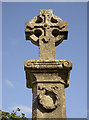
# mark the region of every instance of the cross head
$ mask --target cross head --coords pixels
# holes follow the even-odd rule
[[[55,52],[55,46],[59,45],[62,41],[67,39],[68,33],[68,22],[66,21],[64,21],[55,15],[53,14],[52,9],[47,9],[49,10],[40,10],[40,15],[35,17],[30,21],[25,23],[25,30],[26,40],[31,40],[32,43],[38,46],[39,46],[39,60],[48,60],[52,61],[56,59]]]

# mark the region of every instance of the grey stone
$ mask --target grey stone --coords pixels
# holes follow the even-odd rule
[[[54,15],[53,16],[52,10],[48,9],[50,10],[40,10],[40,15],[36,17],[35,17],[30,21],[25,23],[25,30],[26,38],[27,40],[31,40],[32,43],[38,46],[39,46],[39,60],[29,60],[24,63],[24,67],[26,74],[27,87],[30,88],[32,88],[33,96],[33,97],[32,118],[37,120],[38,118],[43,119],[45,118],[47,120],[48,118],[51,119],[62,118],[66,118],[66,114],[65,95],[65,87],[66,89],[69,85],[69,79],[70,71],[72,68],[72,61],[66,60],[57,60],[55,54],[55,46],[59,45],[63,40],[67,39],[68,33],[68,23],[67,21],[63,21],[58,17]]]
[[[54,60],[56,59],[55,52],[55,46],[59,45],[64,39],[67,39],[68,31],[68,23],[67,21],[63,21],[58,17],[52,14],[52,10],[48,9],[50,10],[40,10],[40,15],[33,18],[31,21],[27,22],[26,21],[25,30],[26,38],[27,40],[31,40],[32,44],[33,42],[34,44],[39,46],[39,60]]]

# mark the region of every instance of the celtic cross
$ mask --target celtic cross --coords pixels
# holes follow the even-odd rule
[[[26,40],[29,40],[34,44],[38,46],[39,46],[39,60],[29,60],[25,61],[24,66],[24,67],[26,74],[26,83],[28,88],[32,88],[33,96],[32,114],[32,118],[36,120],[47,119],[52,120],[52,118],[55,119],[60,119],[65,118],[66,120],[66,112],[65,95],[65,91],[64,89],[69,86],[69,79],[70,71],[72,68],[72,61],[66,60],[56,60],[55,51],[55,46],[59,45],[62,41],[67,39],[68,33],[68,22],[66,21],[64,21],[58,17],[54,15],[51,9],[47,9],[49,10],[40,10],[40,15],[35,17],[30,21],[25,23],[25,30]]]
[[[67,39],[68,31],[68,23],[67,21],[63,21],[58,17],[54,15],[53,14],[52,10],[50,9],[46,10],[40,10],[40,15],[33,18],[31,21],[27,22],[26,21],[25,28],[26,40],[31,40],[32,43],[38,46],[39,46],[39,60],[54,60],[56,59],[55,52],[55,46],[59,45],[62,41]]]

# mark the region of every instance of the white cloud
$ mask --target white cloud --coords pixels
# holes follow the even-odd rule
[[[12,82],[8,80],[6,80],[6,84],[12,88],[14,88],[14,86]]]
[[[17,110],[15,109],[20,108],[21,109],[21,113],[23,113],[27,114],[32,113],[32,109],[29,107],[25,105],[17,105],[19,106],[10,107],[8,108],[12,111],[13,110]]]

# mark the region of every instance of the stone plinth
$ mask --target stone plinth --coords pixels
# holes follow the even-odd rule
[[[25,66],[26,75],[27,85],[28,88],[32,88],[33,96],[33,103],[32,114],[32,118],[66,118],[66,113],[65,96],[65,88],[69,86],[69,79],[70,71],[72,68],[72,62],[68,60],[57,60],[51,61],[47,60],[43,61],[37,60],[29,60],[27,61],[26,61],[24,66]]]

